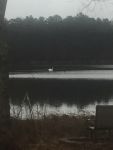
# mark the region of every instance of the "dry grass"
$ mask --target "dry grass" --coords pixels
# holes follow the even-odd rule
[[[66,137],[75,137],[88,136],[88,132],[87,128],[88,124],[88,117],[86,116],[71,116],[65,115],[61,116],[51,115],[52,116],[45,117],[41,119],[37,120],[24,120],[12,119],[10,129],[8,130],[5,129],[1,131],[0,145],[2,145],[5,147],[0,147],[0,150],[6,150],[4,149],[11,150],[110,150],[113,148],[113,144],[106,142],[102,143],[96,142],[87,142],[85,145],[84,143],[68,144],[60,142],[59,139]]]

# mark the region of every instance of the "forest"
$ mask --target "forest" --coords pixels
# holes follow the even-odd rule
[[[96,18],[91,18],[81,13],[80,13],[75,16],[70,16],[63,18],[58,15],[51,16],[47,18],[42,17],[36,18],[31,17],[33,16],[28,16],[25,18],[20,18],[5,20],[5,25],[7,37],[7,42],[9,46],[9,59],[10,69],[14,70],[18,66],[33,66],[56,65],[89,65],[113,64],[113,24],[111,20],[105,19]]]

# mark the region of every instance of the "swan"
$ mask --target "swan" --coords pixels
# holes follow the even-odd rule
[[[49,72],[53,72],[53,68],[54,67],[48,69]]]

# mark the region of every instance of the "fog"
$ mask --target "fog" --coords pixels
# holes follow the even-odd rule
[[[63,17],[70,16],[74,16],[80,12],[82,11],[85,14],[91,16],[89,17],[93,17],[97,18],[98,17],[103,18],[107,18],[112,19],[113,17],[113,0],[93,0],[90,2],[91,0],[8,0],[6,12],[6,18],[10,19],[11,18],[21,17],[23,18],[30,15],[37,18],[40,16],[42,16],[46,17],[51,16],[57,14]]]

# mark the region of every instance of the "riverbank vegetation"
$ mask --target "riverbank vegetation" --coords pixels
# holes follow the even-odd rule
[[[10,130],[4,131],[4,129],[1,135],[2,135],[0,139],[0,143],[4,143],[4,149],[13,150],[76,150],[82,150],[80,149],[87,150],[98,150],[102,149],[105,150],[109,150],[113,148],[113,144],[107,139],[103,141],[105,142],[99,141],[93,141],[93,139],[91,139],[85,143],[75,143],[75,144],[63,142],[62,139],[66,138],[70,138],[74,137],[78,138],[83,137],[89,137],[89,132],[87,128],[89,124],[94,124],[93,119],[94,121],[94,116],[89,116],[82,114],[83,115],[73,116],[75,115],[70,116],[66,115],[61,116],[53,115],[49,116],[45,116],[38,120],[33,119],[29,120],[22,120],[11,118],[11,123]],[[5,131],[7,134],[7,138],[3,136]]]
[[[10,70],[21,69],[32,69],[35,65],[34,69],[40,69],[40,66],[45,66],[45,68],[49,66],[59,65],[59,66],[63,65],[67,65],[71,66],[76,65],[109,64],[113,64],[113,50],[112,52],[113,46],[113,24],[111,20],[96,18],[98,19],[91,18],[81,13],[76,16],[69,16],[65,18],[61,18],[59,15],[51,16],[47,18],[42,17],[38,18],[34,18],[31,16],[24,18],[18,18],[14,19],[6,20],[7,36],[7,40],[10,46],[9,55],[9,62],[12,67]]]

